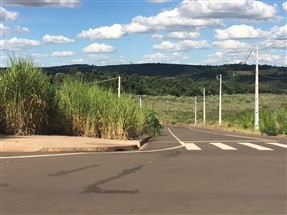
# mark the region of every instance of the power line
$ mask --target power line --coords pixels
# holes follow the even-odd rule
[[[287,77],[278,78],[274,77],[267,76],[262,74],[259,74],[259,75],[269,79],[278,80],[283,80],[287,79]]]

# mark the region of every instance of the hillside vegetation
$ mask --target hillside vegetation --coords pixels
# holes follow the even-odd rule
[[[52,75],[54,81],[59,81],[65,76],[76,75],[81,77],[88,82],[94,82],[116,77],[120,75],[122,78],[122,83],[124,91],[130,93],[138,95],[153,95],[196,96],[201,95],[201,88],[206,88],[207,94],[212,95],[218,94],[219,86],[219,81],[215,79],[217,75],[222,74],[223,80],[223,93],[228,94],[237,94],[254,93],[255,65],[248,65],[236,64],[217,66],[203,66],[189,65],[167,64],[130,64],[128,65],[100,66],[78,65],[43,68],[47,73]],[[287,67],[276,67],[265,65],[260,65],[260,83],[259,87],[261,93],[287,94]],[[102,87],[116,89],[117,82],[100,83]]]

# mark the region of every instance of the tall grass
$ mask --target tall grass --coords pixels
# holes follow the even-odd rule
[[[112,91],[104,90],[95,85],[90,85],[79,79],[66,78],[60,83],[50,84],[50,79],[43,73],[41,69],[37,68],[32,59],[28,58],[11,58],[9,67],[5,72],[0,74],[0,133],[21,135],[42,134],[56,134],[75,135],[115,139],[126,139],[136,137],[145,133],[158,133],[160,125],[155,115],[144,108],[142,110],[130,95],[124,94],[119,98]]]
[[[65,132],[73,135],[77,135],[115,139],[113,138],[122,139],[126,139],[130,137],[134,137],[143,132],[147,122],[146,110],[140,109],[139,105],[135,103],[131,96],[124,94],[119,98],[113,93],[102,89],[96,85],[90,85],[79,80],[68,78],[64,80],[64,81],[62,86],[56,91],[57,104],[58,111],[61,118],[60,120]]]
[[[22,135],[41,133],[47,124],[48,120],[48,106],[51,94],[49,79],[39,68],[38,69],[31,58],[18,58],[10,57],[10,64],[7,70],[3,72],[0,77],[0,100],[1,104],[0,109],[0,121],[2,126],[0,126],[2,133],[11,134],[24,134]]]

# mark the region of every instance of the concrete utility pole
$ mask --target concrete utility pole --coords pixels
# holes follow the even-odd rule
[[[222,122],[222,74],[220,74],[219,77],[220,84],[219,93],[219,126],[221,126]]]
[[[196,126],[197,122],[197,98],[195,95],[194,108],[194,123]]]
[[[118,80],[118,98],[120,98],[121,92],[121,78],[119,75]]]
[[[255,115],[254,126],[255,130],[259,130],[259,72],[258,57],[259,53],[258,55],[258,45],[257,43],[256,54],[256,66],[255,83]]]
[[[205,88],[203,88],[203,124],[205,125],[206,118],[205,109]]]
[[[139,100],[140,104],[140,108],[142,108],[142,98],[140,96]]]

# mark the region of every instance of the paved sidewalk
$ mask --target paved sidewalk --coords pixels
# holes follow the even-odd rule
[[[111,140],[95,138],[83,137],[61,136],[49,136],[35,135],[33,136],[0,136],[0,152],[93,152],[97,151],[98,152],[124,150],[134,150],[140,148],[143,140]]]

